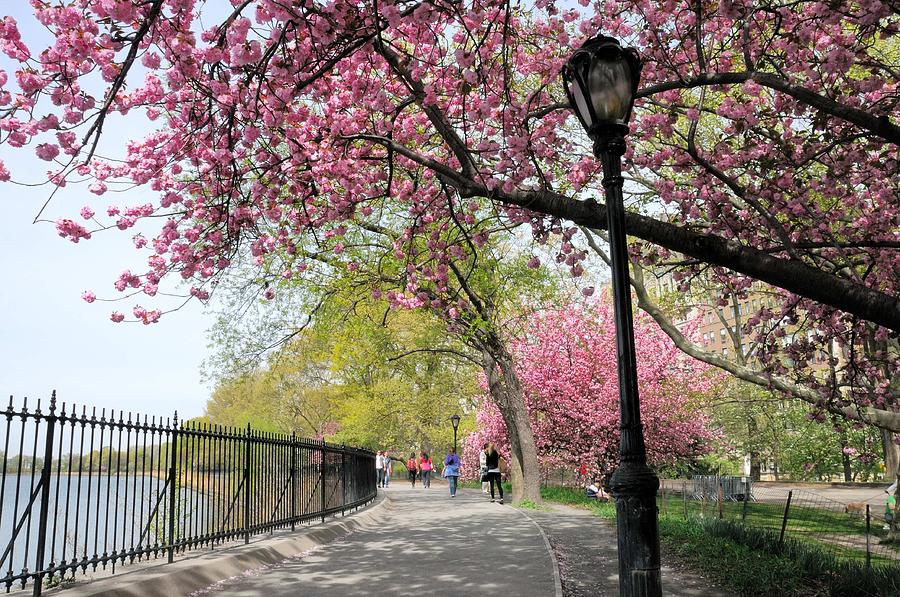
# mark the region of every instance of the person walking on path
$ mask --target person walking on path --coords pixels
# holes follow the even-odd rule
[[[457,487],[457,483],[460,471],[460,460],[456,452],[456,448],[451,448],[450,451],[445,458],[442,476],[447,479],[451,498],[455,498]]]
[[[486,442],[479,454],[479,479],[485,479],[487,474],[487,465],[486,461],[488,444]],[[488,494],[489,483],[486,481],[482,481],[482,494]]]
[[[410,482],[413,489],[415,488],[415,484],[418,471],[418,466],[414,451],[410,456],[406,463],[406,465],[408,472],[408,478]]]
[[[422,450],[420,458],[420,466],[423,488],[426,489],[430,488],[431,473],[433,468],[433,463],[427,452],[423,451]]]
[[[376,474],[376,487],[383,487],[384,475],[384,461],[382,451],[378,449],[375,460]]]
[[[486,460],[486,464],[488,468],[488,480],[490,487],[491,503],[495,502],[494,482],[496,483],[499,493],[499,503],[503,505],[503,490],[501,482],[500,455],[493,443],[489,443],[487,449]]]
[[[384,474],[384,478],[383,487],[387,488],[389,485],[393,466],[391,458],[388,451],[384,451],[383,458]]]

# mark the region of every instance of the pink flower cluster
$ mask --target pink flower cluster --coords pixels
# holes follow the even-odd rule
[[[614,316],[604,297],[589,304],[573,304],[536,313],[529,318],[523,340],[513,341],[516,371],[523,384],[541,466],[548,469],[562,467],[575,470],[583,464],[592,474],[609,473],[618,461],[619,425],[618,386]],[[682,354],[660,329],[644,318],[638,318],[635,323],[641,413],[649,460],[653,465],[670,464],[699,457],[708,451],[716,435],[706,424],[706,417],[697,407],[700,398],[712,390],[717,377],[707,366]],[[464,440],[466,468],[470,473],[478,470],[477,455],[482,444],[491,440],[501,446],[501,451],[509,453],[505,425],[499,411],[490,398],[484,395],[480,400],[476,417],[478,429]]]
[[[78,176],[96,196],[118,183],[141,186],[158,197],[152,204],[108,209],[99,227],[128,230],[145,218],[158,218],[156,231],[134,244],[147,253],[147,270],[116,285],[153,295],[167,277],[204,287],[248,253],[261,270],[260,289],[310,274],[296,263],[303,254],[326,260],[364,286],[379,286],[397,308],[430,308],[454,322],[461,311],[453,270],[465,271],[500,233],[528,230],[536,242],[557,248],[556,261],[576,278],[585,275],[586,250],[570,224],[529,209],[602,196],[600,168],[587,139],[564,104],[558,73],[574,47],[599,30],[636,46],[645,64],[625,160],[629,209],[652,219],[809,267],[860,289],[896,296],[899,288],[896,184],[900,171],[895,142],[898,82],[883,47],[897,36],[891,3],[800,0],[788,6],[730,0],[700,14],[689,0],[582,2],[583,9],[545,0],[509,11],[504,3],[472,0],[460,11],[455,3],[427,3],[415,10],[395,0],[369,4],[340,0],[324,4],[265,0],[233,1],[234,15],[210,24],[211,3],[171,0],[162,3],[102,0],[33,3],[36,21],[51,35],[46,48],[25,42],[14,19],[0,19],[0,50],[14,62],[15,73],[0,72],[0,144],[52,163],[73,163],[47,176],[57,187]],[[886,378],[900,363],[890,331],[784,292],[781,307],[759,311],[746,319],[762,325],[805,320],[820,345],[855,347],[841,366],[854,399],[895,409],[900,401]],[[645,245],[632,247],[632,258],[666,267],[674,260],[681,293],[701,278],[721,288],[720,303],[746,295],[749,279]],[[119,115],[141,110],[160,127],[108,159],[86,155],[98,138],[80,132],[108,130]],[[759,341],[776,373],[794,363],[800,379],[819,388],[810,366],[815,342],[784,342],[764,326]],[[56,222],[58,233],[74,242],[91,237],[89,230],[65,218]],[[139,38],[140,69],[125,62],[130,40]],[[383,264],[396,279],[382,283]],[[11,177],[0,162],[0,182]]]
[[[91,237],[91,233],[83,226],[77,223],[72,220],[63,218],[56,221],[56,229],[59,236],[69,239],[74,243],[78,243],[82,239],[89,240]]]

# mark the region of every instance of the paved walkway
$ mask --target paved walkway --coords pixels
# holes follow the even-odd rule
[[[584,510],[552,504],[549,511],[528,511],[527,515],[537,522],[545,532],[554,550],[561,574],[564,597],[618,596],[618,573],[617,534],[614,522],[602,519]],[[661,570],[663,593],[667,597],[728,597],[728,593],[716,588],[706,579],[689,570],[684,569],[676,559],[670,557],[663,544]]]
[[[196,593],[237,597],[269,597],[311,595],[328,597],[452,595],[456,597],[478,596],[553,597],[558,595],[556,567],[544,536],[533,521],[511,506],[487,502],[479,491],[462,491],[455,499],[450,499],[445,485],[435,484],[429,491],[398,482],[386,490],[389,499],[381,521],[300,557],[290,559],[275,567],[257,572],[247,571],[242,577]]]
[[[556,505],[542,510],[521,510],[491,502],[477,490],[461,490],[456,498],[450,499],[445,485],[436,483],[430,491],[397,483],[385,491],[387,498],[378,520],[338,540],[297,555],[274,566],[253,570],[192,594],[196,596],[219,595],[226,597],[271,597],[309,595],[330,597],[452,595],[456,597],[512,596],[517,597],[577,597],[618,595],[616,532],[614,524],[582,510]],[[706,579],[680,567],[663,550],[663,593],[669,597],[724,597],[728,594],[714,588]]]

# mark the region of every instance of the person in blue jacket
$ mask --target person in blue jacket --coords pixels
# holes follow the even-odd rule
[[[445,458],[442,476],[447,479],[451,498],[455,497],[457,489],[457,483],[460,471],[460,461],[455,448],[452,448]]]

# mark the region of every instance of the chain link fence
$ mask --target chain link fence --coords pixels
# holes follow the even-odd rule
[[[900,543],[889,541],[890,529],[885,520],[884,509],[861,503],[844,504],[804,489],[776,490],[753,485],[749,478],[735,477],[698,477],[689,481],[669,482],[662,486],[658,495],[660,514],[666,516],[717,518],[767,532],[777,537],[780,545],[788,538],[839,559],[862,562],[868,565],[897,565],[900,561]]]

